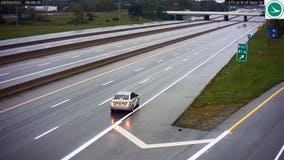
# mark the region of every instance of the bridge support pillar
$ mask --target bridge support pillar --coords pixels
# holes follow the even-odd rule
[[[229,17],[228,15],[224,15],[224,21],[228,21],[229,20],[228,16]]]
[[[247,16],[244,16],[244,22],[247,22],[248,21]]]
[[[210,19],[209,15],[204,15],[204,20],[210,20]]]

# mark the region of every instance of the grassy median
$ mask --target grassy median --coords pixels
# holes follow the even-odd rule
[[[48,15],[50,16],[44,15],[42,16],[41,20],[22,20],[17,28],[15,22],[15,18],[7,19],[5,24],[0,24],[0,40],[6,39],[13,38],[43,34],[59,32],[77,30],[87,29],[101,27],[121,25],[132,24],[139,24],[152,21],[152,20],[130,16],[124,12],[121,13],[121,21],[116,20],[113,18],[118,17],[118,12],[111,12],[105,13],[99,12],[94,14],[94,20],[90,21],[89,22],[85,16],[85,23],[77,25],[71,22],[74,17],[73,13],[67,14],[62,14]]]
[[[208,131],[214,128],[244,105],[246,104],[266,91],[284,80],[284,34],[280,39],[274,40],[268,40],[266,33],[266,28],[265,26],[254,35],[253,39],[249,41],[248,61],[242,64],[236,61],[235,55],[230,61],[216,76],[181,116],[177,120],[174,125],[181,127],[190,128]]]

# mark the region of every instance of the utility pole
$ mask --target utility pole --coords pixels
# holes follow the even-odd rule
[[[120,18],[121,20],[120,10],[121,12],[120,0],[119,1],[119,23],[120,25],[121,21]]]
[[[18,8],[16,4],[15,8],[16,16],[16,28],[18,28],[18,23],[19,19],[18,14]]]

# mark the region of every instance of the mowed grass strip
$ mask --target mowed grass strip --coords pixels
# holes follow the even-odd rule
[[[87,21],[85,16],[85,23],[76,25],[72,23],[72,19],[74,19],[74,15],[72,13],[68,14],[59,14],[44,16],[44,20],[40,21],[36,20],[25,20],[21,21],[18,27],[16,27],[14,18],[7,20],[6,24],[0,24],[0,41],[5,39],[21,37],[37,35],[44,34],[60,32],[78,30],[95,28],[100,27],[113,26],[122,25],[135,24],[139,24],[154,21],[152,20],[130,16],[124,12],[121,13],[121,21],[114,21],[113,18],[118,17],[118,12],[97,12],[93,14],[95,16],[93,21]]]
[[[266,27],[264,26],[261,30],[256,33],[253,38],[248,44],[249,48],[247,62],[243,63],[237,62],[235,55],[229,62],[215,77],[202,92],[177,120],[174,125],[181,127],[197,129],[206,131],[210,131],[236,111],[243,106],[266,91],[284,80],[284,34],[281,39],[268,40],[266,33]]]

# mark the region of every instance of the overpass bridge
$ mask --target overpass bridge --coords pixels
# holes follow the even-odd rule
[[[224,16],[224,20],[227,21],[229,20],[229,15],[233,15],[242,16],[244,17],[244,21],[247,21],[247,16],[264,16],[262,12],[256,12],[258,11],[252,12],[238,12],[234,11],[228,12],[221,12],[203,11],[166,11],[165,13],[170,15],[174,15],[176,19],[176,17],[177,15],[182,16],[194,16],[192,15],[204,16],[204,20],[208,20],[210,19],[210,15],[222,15]]]

